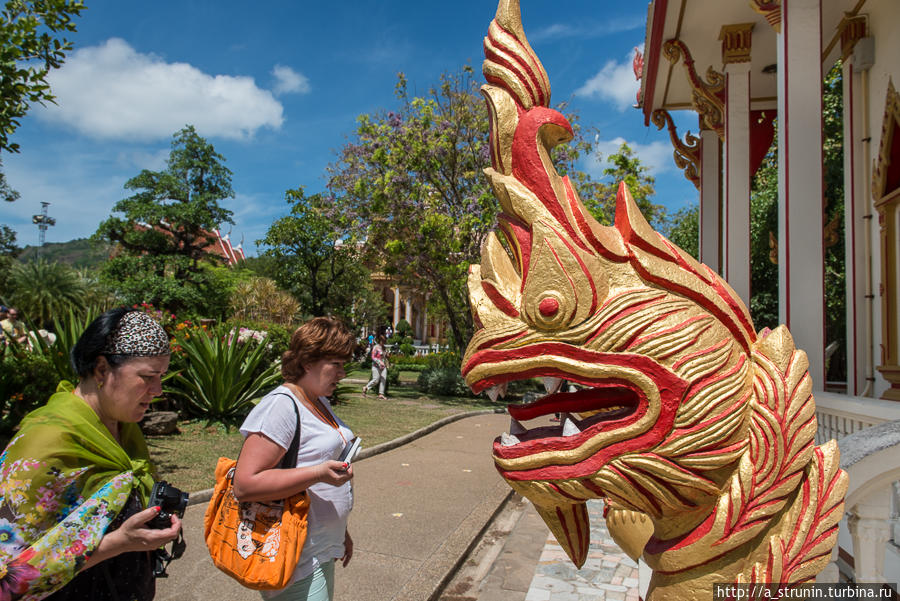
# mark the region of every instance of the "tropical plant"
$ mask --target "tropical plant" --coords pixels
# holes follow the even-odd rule
[[[53,331],[56,338],[52,344],[40,336],[32,336],[31,353],[43,357],[52,368],[56,381],[66,380],[75,382],[79,379],[73,368],[70,359],[71,350],[91,322],[99,315],[99,311],[95,309],[87,309],[83,313],[70,308],[64,318],[54,317],[52,325]]]
[[[295,323],[300,309],[300,305],[295,298],[288,293],[280,289],[274,280],[268,278],[254,276],[237,284],[230,298],[230,308],[233,320],[243,321],[268,322],[286,326]]]
[[[95,314],[99,314],[109,309],[113,308],[122,304],[112,289],[102,282],[97,271],[87,267],[77,268],[77,273],[84,287],[84,304],[85,310]]]
[[[164,388],[166,395],[178,401],[187,412],[206,419],[208,424],[219,422],[229,426],[246,416],[254,401],[280,380],[280,373],[278,363],[263,364],[266,358],[266,345],[262,343],[229,341],[229,335],[208,335],[202,332],[176,338],[185,359],[177,361],[181,368],[167,382]]]
[[[53,263],[42,260],[31,262],[17,262],[13,264],[10,274],[10,291],[7,301],[19,309],[36,327],[49,328],[55,316],[66,314],[70,309],[83,310],[86,290],[84,283],[73,268],[61,263]]]

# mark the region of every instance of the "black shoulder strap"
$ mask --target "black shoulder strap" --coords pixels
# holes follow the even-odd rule
[[[291,469],[296,467],[297,455],[299,450],[300,436],[300,430],[301,426],[299,410],[296,401],[293,396],[282,393],[279,394],[283,394],[291,399],[291,403],[295,411],[296,419],[296,423],[295,432],[292,441],[283,458],[279,467],[282,469]]]

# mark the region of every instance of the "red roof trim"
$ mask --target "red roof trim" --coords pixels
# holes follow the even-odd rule
[[[650,48],[645,48],[644,55],[647,60],[644,76],[646,82],[645,93],[642,99],[645,121],[644,125],[649,127],[656,82],[657,73],[659,66],[668,0],[654,0],[654,7],[652,21],[652,30],[650,36]]]

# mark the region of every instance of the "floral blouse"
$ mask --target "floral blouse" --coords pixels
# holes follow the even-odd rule
[[[0,456],[0,601],[26,600],[37,601],[60,589],[75,577],[134,492],[145,506],[153,481],[146,445],[136,424],[122,424],[120,445],[87,404],[71,392],[71,384],[64,382],[46,405],[25,417],[19,431]]]

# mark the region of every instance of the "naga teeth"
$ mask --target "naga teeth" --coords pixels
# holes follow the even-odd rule
[[[549,377],[543,377],[542,382],[547,393],[548,394],[553,394],[557,392],[560,388],[563,380],[561,378]]]
[[[492,402],[496,402],[498,398],[504,398],[506,394],[508,382],[503,382],[505,383],[498,384],[491,387],[486,390],[488,396]]]
[[[519,422],[515,419],[511,418],[509,430],[510,434],[516,436],[526,433],[527,429]]]
[[[504,432],[501,435],[501,446],[512,446],[519,443],[520,441],[516,436],[512,434],[508,434]]]
[[[570,436],[578,434],[581,432],[577,425],[575,423],[573,419],[567,413],[562,416],[563,425],[562,426],[562,436]]]

